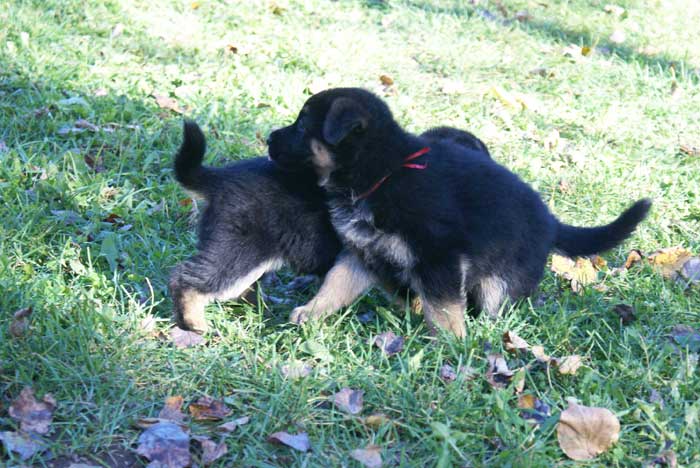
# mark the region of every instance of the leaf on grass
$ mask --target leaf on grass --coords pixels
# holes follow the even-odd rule
[[[679,148],[680,151],[685,154],[691,156],[696,156],[694,157],[700,156],[700,147],[691,145],[687,145],[681,144]]]
[[[639,262],[643,259],[643,255],[641,251],[637,249],[632,249],[629,253],[625,262],[624,267],[626,269],[628,269],[635,264]]]
[[[164,407],[159,413],[158,418],[165,420],[169,420],[178,423],[184,421],[185,415],[181,410],[183,403],[183,396],[177,395],[166,398]]]
[[[583,286],[589,285],[598,281],[598,271],[595,265],[591,259],[579,257],[575,260],[564,256],[553,254],[552,257],[551,270],[556,274],[562,278],[569,281],[573,291],[579,293],[583,290]]]
[[[156,103],[161,109],[170,110],[179,114],[183,114],[183,110],[175,99],[168,96],[159,95],[153,94],[152,96],[156,101]]]
[[[220,458],[228,452],[226,443],[223,441],[217,444],[208,437],[204,436],[194,436],[193,439],[200,443],[202,449],[201,464],[205,466],[209,465]]]
[[[616,5],[612,4],[608,4],[604,6],[604,11],[607,13],[612,15],[616,17],[620,17],[625,13],[625,9],[623,7]]]
[[[402,351],[404,343],[404,337],[395,335],[392,331],[387,331],[377,336],[374,341],[374,344],[382,350],[387,356],[391,356],[396,354]]]
[[[350,457],[356,460],[364,466],[370,468],[378,468],[382,466],[381,449],[379,446],[373,445],[369,445],[362,449],[355,449],[350,452]]]
[[[554,365],[558,367],[558,372],[563,375],[575,375],[577,371],[582,365],[582,360],[580,355],[572,355],[559,358],[552,358],[551,361]]]
[[[520,351],[527,351],[530,349],[530,345],[523,339],[513,332],[507,331],[503,334],[502,338],[506,351],[513,353]]]
[[[217,430],[221,432],[233,432],[236,428],[249,423],[250,419],[247,415],[236,419],[232,421],[217,426]]]
[[[306,341],[300,346],[300,350],[322,361],[327,362],[333,362],[334,358],[326,346],[316,341]]]
[[[668,279],[677,279],[679,271],[683,266],[692,256],[691,252],[680,246],[676,246],[658,250],[648,256],[647,259],[653,266],[660,270],[663,276]]]
[[[676,343],[683,348],[687,348],[691,352],[696,352],[700,351],[700,332],[687,325],[675,325],[671,331],[671,336]]]
[[[550,407],[531,394],[523,394],[518,397],[517,407],[521,409],[520,415],[523,419],[536,424],[542,424],[550,415]]]
[[[140,436],[138,441],[139,445],[137,449],[137,453],[151,461],[150,466],[161,468],[178,468],[190,466],[191,460],[189,451],[190,439],[180,426],[172,422],[160,422],[146,429]]]
[[[622,324],[626,326],[630,324],[636,320],[635,311],[633,307],[629,305],[625,304],[618,304],[612,309],[617,315],[620,319]]]
[[[512,370],[508,369],[507,363],[501,354],[491,354],[487,355],[488,367],[486,375],[486,379],[493,388],[503,389],[512,383],[514,383],[516,393],[520,393],[524,387],[524,370]]]
[[[86,165],[97,173],[101,173],[105,171],[104,160],[102,156],[100,155],[96,157],[90,154],[85,154],[83,158]]]
[[[563,49],[563,55],[571,57],[576,62],[580,61],[591,54],[592,50],[590,46],[580,46],[575,44],[571,44]]]
[[[374,413],[364,418],[363,423],[368,426],[376,429],[383,425],[391,422],[390,418],[386,414],[382,413]]]
[[[196,346],[200,345],[204,343],[204,338],[199,334],[195,332],[184,330],[178,327],[173,327],[170,331],[170,338],[174,345],[178,348],[182,349]]]
[[[189,411],[193,418],[200,421],[204,420],[213,421],[223,419],[231,414],[232,410],[227,407],[223,401],[217,400],[207,396],[205,396],[198,399],[196,402],[189,405]]]
[[[609,449],[619,439],[620,425],[618,419],[610,410],[604,408],[588,407],[571,402],[568,408],[562,412],[557,427],[557,435],[560,447],[569,458],[576,460],[586,460],[594,458]]]
[[[26,333],[29,328],[29,317],[33,311],[32,307],[28,307],[17,310],[14,314],[9,326],[9,331],[12,336],[16,338],[22,337]]]
[[[282,375],[286,378],[294,380],[306,377],[310,375],[313,369],[313,367],[307,363],[302,361],[295,360],[281,366],[280,371]]]
[[[334,394],[334,403],[337,407],[346,412],[353,415],[360,413],[363,407],[363,398],[364,390],[354,390],[346,387]]]
[[[49,427],[52,421],[53,413],[57,405],[56,401],[50,393],[45,394],[41,401],[37,401],[35,397],[34,392],[30,387],[25,387],[21,392],[18,398],[14,400],[9,408],[9,415],[14,419],[20,422],[20,429],[25,432],[30,432],[40,434],[45,434],[49,432]]]
[[[550,356],[545,353],[544,348],[543,346],[539,345],[534,345],[536,346],[532,346],[531,351],[533,355],[538,362],[544,363],[548,363],[551,359]]]
[[[683,265],[679,272],[680,277],[686,281],[690,285],[700,285],[700,257],[693,257],[686,261]]]
[[[380,82],[385,86],[390,86],[394,84],[394,79],[388,75],[385,74],[381,74],[379,78]]]
[[[516,12],[515,17],[516,20],[522,23],[532,20],[532,15],[526,10],[523,10]]]
[[[677,457],[674,451],[670,450],[666,450],[649,462],[642,465],[645,468],[649,468],[659,466],[671,468],[677,468]]]
[[[39,440],[38,436],[21,432],[2,431],[4,432],[0,432],[0,441],[2,441],[6,452],[13,452],[18,454],[21,460],[26,460],[36,454],[41,452],[47,448],[45,444]]]
[[[268,441],[275,443],[283,444],[296,450],[303,452],[309,451],[311,447],[307,432],[302,432],[293,435],[286,432],[276,432],[268,437]]]

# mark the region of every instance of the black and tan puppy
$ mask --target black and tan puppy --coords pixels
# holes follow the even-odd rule
[[[592,228],[580,228],[560,223],[549,211],[537,193],[514,174],[487,157],[470,157],[475,151],[448,139],[432,139],[407,133],[397,124],[386,104],[370,92],[354,88],[341,88],[324,91],[309,98],[293,124],[272,133],[268,141],[270,157],[284,167],[311,165],[315,168],[326,191],[333,225],[344,243],[357,257],[345,256],[343,262],[365,280],[354,284],[325,281],[318,295],[310,303],[295,310],[291,319],[300,322],[312,318],[320,318],[333,311],[333,307],[377,281],[406,284],[421,297],[425,317],[430,327],[447,329],[459,336],[465,335],[464,312],[468,293],[476,298],[477,305],[491,316],[497,316],[504,302],[528,295],[536,288],[542,276],[548,253],[555,249],[569,256],[593,254],[612,248],[630,235],[649,210],[651,203],[647,200],[638,201],[611,224]]]
[[[225,300],[237,298],[266,272],[289,266],[296,272],[323,275],[331,268],[340,250],[341,245],[329,219],[323,192],[317,185],[315,173],[308,167],[293,172],[281,170],[276,164],[262,157],[241,161],[221,168],[203,167],[202,162],[206,147],[204,135],[195,122],[185,122],[183,143],[175,159],[175,176],[184,187],[207,201],[199,226],[198,253],[175,267],[170,277],[169,286],[174,306],[174,315],[179,327],[200,332],[206,331],[207,325],[204,315],[205,306],[214,299]]]

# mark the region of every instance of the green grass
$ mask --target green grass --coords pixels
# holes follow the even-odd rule
[[[252,421],[226,439],[229,451],[217,466],[354,466],[348,451],[372,443],[381,446],[386,466],[573,466],[558,447],[554,424],[568,397],[612,410],[623,424],[619,443],[589,466],[637,466],[656,457],[670,442],[682,466],[700,466],[699,379],[696,356],[673,348],[667,335],[675,324],[700,325],[700,293],[665,280],[647,265],[605,280],[607,291],[588,290],[578,297],[548,271],[541,287],[542,299],[523,303],[497,322],[472,317],[467,339],[430,338],[420,318],[392,308],[375,293],[323,324],[297,328],[285,323],[290,306],[263,307],[237,302],[211,305],[208,316],[216,332],[206,346],[180,351],[140,330],[139,321],[154,314],[159,331],[171,326],[166,284],[169,268],[192,253],[195,241],[184,193],[173,180],[170,163],[180,137],[180,116],[158,108],[150,94],[173,95],[207,131],[212,165],[265,153],[264,135],[294,118],[315,82],[381,89],[379,75],[392,76],[396,92],[386,98],[402,124],[416,132],[438,124],[467,128],[486,140],[495,158],[529,181],[563,220],[584,225],[609,221],[635,198],[653,197],[655,210],[630,241],[604,256],[612,266],[623,263],[629,247],[647,251],[678,244],[700,253],[700,158],[679,152],[680,144],[700,146],[700,8],[696,2],[624,0],[622,19],[606,13],[600,0],[502,1],[510,17],[527,8],[530,22],[505,21],[495,3],[439,0],[235,2],[203,0],[195,10],[188,1],[112,1],[9,0],[0,11],[0,142],[0,356],[0,431],[16,427],[6,410],[25,385],[54,395],[59,403],[49,439],[55,464],[66,466],[71,455],[104,460],[104,453],[133,451],[140,431],[132,425],[137,418],[156,415],[167,395],[181,394],[189,402],[204,394],[227,399],[235,417],[249,415]],[[509,329],[552,354],[582,354],[587,364],[573,377],[533,367],[525,387],[552,407],[554,417],[538,429],[521,419],[512,390],[493,390],[483,378],[445,385],[437,373],[445,362],[486,370],[484,343],[501,352],[500,335]],[[363,415],[385,412],[392,422],[375,429],[322,403],[343,385],[365,390]],[[268,444],[266,436],[278,430],[308,431],[314,450],[303,454]],[[367,342],[386,329],[408,337],[404,351],[388,360]],[[277,369],[292,358],[316,362],[311,377],[285,381]],[[33,305],[30,331],[20,339],[7,332],[12,312]],[[63,135],[58,131],[82,118],[100,127],[114,122],[114,131]],[[493,95],[494,85],[533,101],[524,111],[510,108]],[[611,308],[622,301],[637,308],[637,321],[623,328]],[[568,45],[597,47],[592,55],[575,60],[562,54]],[[331,358],[324,361],[307,354],[308,342],[323,345]],[[556,129],[564,140],[557,150],[546,149],[544,140]],[[375,321],[363,326],[354,315],[369,309],[377,312]],[[622,45],[607,39],[616,28],[627,33]],[[648,402],[652,389],[664,396],[664,406]],[[39,466],[53,463],[45,454],[29,461]],[[21,463],[0,451],[0,465]],[[105,171],[95,172],[84,158],[102,163]],[[112,213],[121,217],[121,223],[103,222]],[[451,440],[445,439],[439,424],[448,426]],[[545,77],[529,71],[546,67]]]

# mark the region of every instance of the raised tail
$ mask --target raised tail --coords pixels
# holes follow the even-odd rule
[[[646,217],[652,204],[650,199],[640,199],[625,211],[614,221],[608,225],[589,228],[577,227],[560,223],[554,247],[570,257],[592,255],[612,248],[619,244],[632,234],[637,225]]]
[[[193,121],[185,120],[183,127],[183,141],[177,154],[174,163],[175,177],[179,183],[189,190],[198,191],[205,184],[204,177],[206,170],[202,165],[203,158],[206,150],[206,141],[203,133],[198,125]]]

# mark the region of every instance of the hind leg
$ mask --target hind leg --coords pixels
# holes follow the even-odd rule
[[[202,333],[206,332],[208,328],[204,313],[206,305],[213,300],[228,300],[238,298],[266,272],[280,268],[283,262],[279,259],[271,258],[257,261],[251,258],[241,258],[231,259],[202,252],[176,266],[170,277],[169,287],[174,306],[174,317],[177,324],[181,328]]]
[[[432,333],[437,333],[439,329],[448,330],[460,338],[466,336],[466,326],[464,318],[464,314],[466,307],[466,298],[462,286],[464,282],[464,274],[466,273],[460,265],[453,265],[443,264],[434,266],[421,268],[414,283],[414,288],[419,294],[425,319]]]
[[[503,278],[495,274],[479,278],[479,280],[472,292],[478,306],[482,311],[487,313],[489,317],[494,319],[498,317],[504,303],[509,297],[508,285]]]

